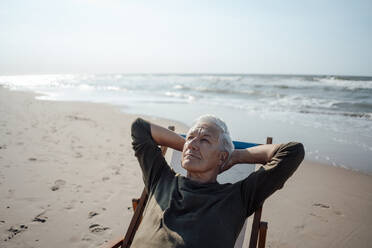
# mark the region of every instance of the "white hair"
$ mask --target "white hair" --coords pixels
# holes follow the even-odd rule
[[[211,123],[216,125],[220,130],[219,140],[221,147],[222,150],[228,152],[228,157],[229,159],[234,149],[234,146],[228,129],[227,126],[224,121],[217,117],[216,116],[207,114],[208,115],[203,115],[198,118],[194,123],[193,127],[202,122]],[[192,127],[190,130],[193,129]]]

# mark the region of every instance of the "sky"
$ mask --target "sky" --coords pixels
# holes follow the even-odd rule
[[[324,74],[372,76],[372,0],[359,0],[351,1],[304,0],[250,1],[200,1],[90,0],[0,0],[0,74],[126,73],[251,73],[274,74]]]

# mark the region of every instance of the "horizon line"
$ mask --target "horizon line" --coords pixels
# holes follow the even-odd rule
[[[75,75],[94,74],[98,75],[109,74],[113,74],[136,75],[217,75],[226,76],[230,75],[234,76],[245,75],[256,76],[254,75],[261,76],[328,76],[333,77],[331,76],[342,77],[351,77],[368,78],[372,78],[372,73],[371,75],[349,74],[326,74],[322,73],[320,74],[298,73],[232,73],[226,72],[222,73],[208,72],[154,72],[101,72],[97,73],[87,72],[77,72],[73,73],[21,73],[17,74],[11,73],[0,73],[0,76],[16,76],[39,75]]]

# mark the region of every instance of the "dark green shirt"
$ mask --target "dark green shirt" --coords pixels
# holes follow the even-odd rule
[[[304,155],[304,150],[301,143],[290,143],[281,145],[276,151],[270,162],[263,166],[257,171],[249,175],[245,179],[233,184],[205,183],[198,183],[176,173],[169,167],[159,148],[152,138],[150,124],[142,119],[137,119],[132,125],[132,144],[143,173],[143,179],[149,196],[141,224],[138,229],[133,241],[132,248],[138,248],[157,247],[161,248],[176,247],[205,247],[224,248],[233,247],[246,218],[252,214],[264,201],[268,197],[277,190],[283,187],[285,182],[297,168],[303,159]]]

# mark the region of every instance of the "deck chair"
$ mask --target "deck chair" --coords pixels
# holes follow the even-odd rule
[[[124,237],[118,240],[113,242],[105,247],[114,248],[130,248],[131,245],[136,232],[141,222],[143,213],[147,202],[148,196],[146,189],[144,188],[140,198],[138,199],[132,199],[132,203],[134,214],[132,218],[129,226]],[[266,235],[268,227],[268,222],[261,221],[262,209],[262,205],[255,212],[253,217],[252,226],[249,243],[249,248],[264,248],[266,241]],[[247,219],[239,235],[235,244],[234,248],[243,248],[243,244],[247,248],[246,234]],[[170,164],[175,171],[179,173],[181,156],[181,152],[172,150],[173,152]],[[233,141],[235,149],[243,149],[259,145],[261,144]],[[164,157],[167,151],[167,147],[161,147],[162,153]],[[266,144],[272,144],[272,138],[268,136]],[[174,125],[167,128],[174,131]],[[258,169],[257,165],[255,169]],[[256,245],[258,240],[258,246]],[[222,173],[225,174],[226,172]]]

